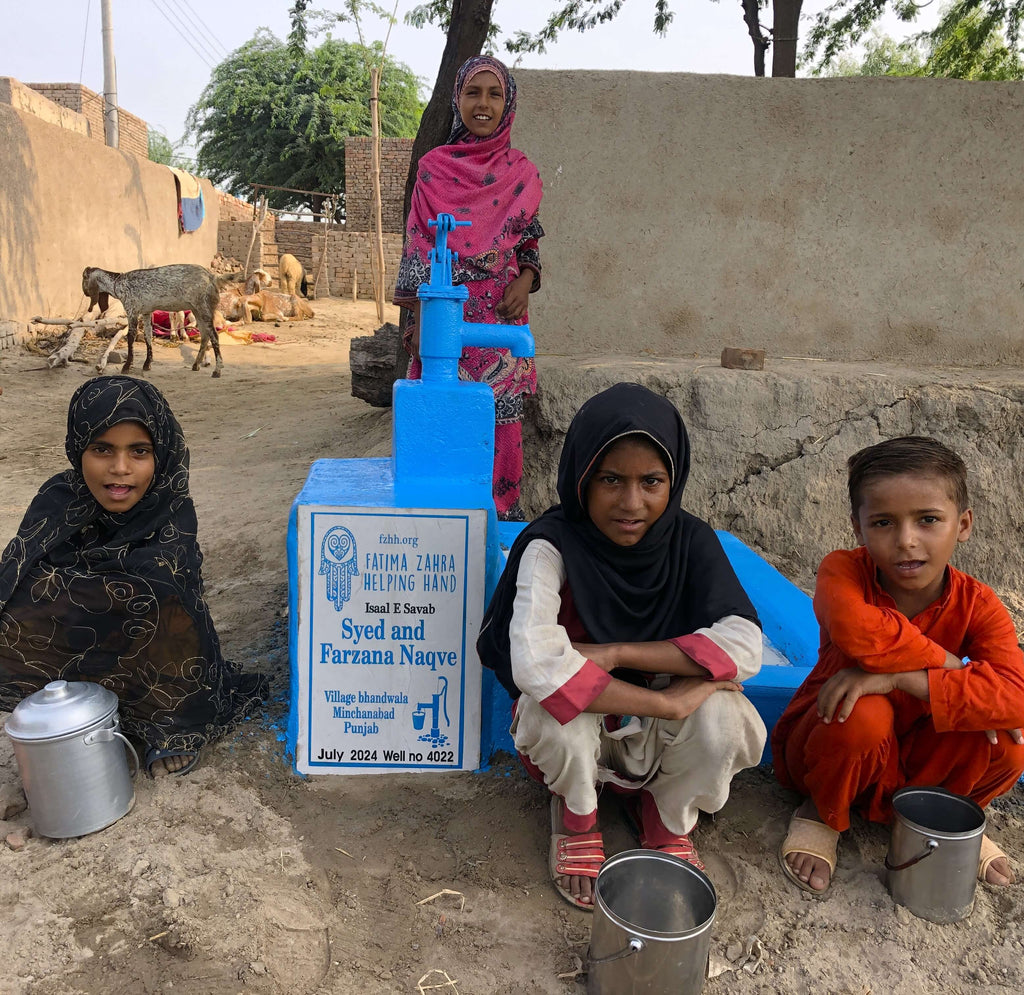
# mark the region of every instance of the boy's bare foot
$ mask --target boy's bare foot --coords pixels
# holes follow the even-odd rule
[[[570,859],[584,860],[586,855],[591,855],[593,859],[587,862],[598,868],[603,860],[603,847],[599,840],[574,848],[571,841],[590,838],[599,833],[597,822],[584,833],[574,833],[567,829],[564,822],[564,800],[552,794],[551,808],[553,836],[563,836],[569,848],[568,853]],[[592,876],[576,875],[563,875],[554,877],[557,888],[571,896],[573,903],[583,907],[592,907],[594,888],[596,878]],[[556,843],[552,856],[552,873],[557,862],[556,854],[562,850]]]
[[[785,855],[786,862],[795,875],[815,892],[824,892],[829,887],[831,880],[831,869],[827,861],[816,855],[795,851]],[[808,798],[793,812],[796,817],[824,824],[812,800]]]

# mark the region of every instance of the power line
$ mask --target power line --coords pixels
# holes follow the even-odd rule
[[[187,0],[181,0],[196,19],[213,39],[221,49],[225,55],[228,55],[230,50],[226,47],[204,21],[198,13]]]
[[[80,68],[79,84],[81,85],[84,72],[84,64],[88,34],[90,10],[91,8],[91,0],[88,0],[83,37],[83,44]]]
[[[196,48],[191,39],[182,30],[174,19],[158,4],[157,0],[151,0],[152,4],[162,15],[180,36],[202,62],[212,71],[214,67],[200,51]]]
[[[201,31],[196,30],[189,34],[192,41],[203,49],[204,53],[217,63],[222,59]],[[173,13],[180,24],[190,25],[192,19],[176,0],[164,0],[168,7]]]

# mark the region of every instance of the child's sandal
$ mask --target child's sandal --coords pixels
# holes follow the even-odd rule
[[[787,834],[780,846],[779,859],[783,871],[790,880],[804,891],[816,896],[822,896],[828,892],[836,866],[839,832],[821,822],[804,818],[794,814],[791,818]],[[819,890],[814,888],[807,882],[802,880],[789,864],[785,857],[794,853],[801,853],[816,857],[825,862],[829,869],[829,880],[825,887]]]
[[[549,855],[549,870],[555,890],[568,902],[575,907],[584,911],[593,912],[593,902],[584,902],[560,883],[561,878],[574,876],[596,879],[605,858],[602,833],[598,831],[579,835],[562,834],[557,830],[560,820],[562,800],[558,795],[551,795],[551,816],[552,828]]]
[[[996,843],[987,836],[982,835],[978,876],[978,880],[986,883],[988,870],[994,861],[1000,858],[1007,859],[1007,864],[1009,864],[1007,856]],[[1009,876],[1009,883],[1013,882],[1015,878],[1011,869]]]

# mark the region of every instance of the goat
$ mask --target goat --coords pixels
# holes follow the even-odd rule
[[[192,310],[201,336],[200,348],[192,369],[198,370],[207,348],[212,346],[216,361],[213,377],[220,378],[223,364],[220,352],[218,334],[213,322],[213,315],[219,300],[219,284],[233,278],[236,274],[215,277],[201,266],[189,264],[174,264],[119,273],[95,267],[86,267],[83,272],[82,291],[91,300],[87,313],[98,304],[102,312],[108,309],[110,296],[120,300],[128,318],[127,357],[121,371],[126,374],[133,364],[134,342],[140,319],[146,321],[144,330],[147,355],[143,367],[144,372],[150,369],[153,355],[152,311],[157,310],[179,311]]]
[[[303,266],[293,255],[286,253],[279,257],[279,281],[282,292],[289,295],[297,295],[301,292],[303,297],[307,296],[308,286]]]
[[[249,295],[245,298],[246,306],[250,311],[258,313],[260,321],[283,321],[291,319],[299,320],[313,317],[314,313],[309,304],[297,296],[266,291],[262,291],[258,293]]]
[[[256,293],[270,286],[272,281],[268,273],[262,269],[255,269],[246,282],[244,290],[246,294],[251,294]]]
[[[240,283],[228,283],[220,289],[218,309],[222,318],[228,322],[241,321],[246,324],[252,321],[252,307],[247,303],[244,289]]]

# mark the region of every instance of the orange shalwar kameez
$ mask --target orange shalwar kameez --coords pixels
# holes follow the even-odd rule
[[[943,595],[911,620],[904,616],[876,580],[876,569],[865,548],[830,552],[819,568],[813,605],[822,631],[818,662],[796,693],[773,730],[771,744],[778,781],[812,799],[823,821],[839,832],[848,829],[851,807],[873,822],[890,822],[892,793],[907,785],[942,786],[983,806],[1012,787],[1024,771],[1024,747],[1013,742],[1006,730],[1024,727],[1024,658],[1009,614],[990,587],[949,565]],[[859,698],[846,722],[823,723],[818,715],[817,697],[822,686],[833,674],[853,666],[874,674],[928,670],[929,702],[899,691]],[[943,668],[946,650],[970,663],[958,670]],[[998,744],[989,744],[985,730],[998,730]]]

